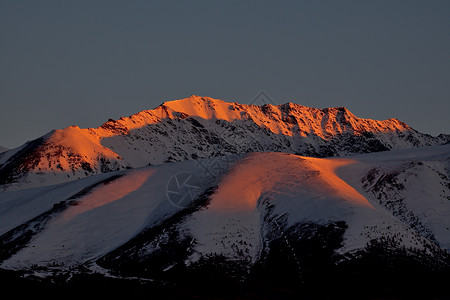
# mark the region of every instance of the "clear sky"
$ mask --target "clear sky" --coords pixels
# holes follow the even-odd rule
[[[165,101],[184,98],[192,94],[248,104],[260,90],[267,92],[276,103],[293,102],[318,108],[344,106],[360,117],[376,119],[398,118],[419,131],[435,135],[450,132],[450,0],[326,1],[111,1],[43,1],[0,0],[0,144],[11,148],[56,129],[76,124],[81,127],[97,127],[110,118],[117,118],[155,107]]]

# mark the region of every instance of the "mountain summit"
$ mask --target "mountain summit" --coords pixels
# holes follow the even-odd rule
[[[134,168],[171,162],[251,152],[284,152],[313,157],[330,157],[443,144],[450,140],[448,135],[433,136],[419,132],[397,119],[390,119],[382,121],[358,118],[344,107],[318,109],[290,103],[275,106],[268,104],[260,106],[226,102],[218,99],[193,95],[189,98],[166,102],[152,110],[145,110],[126,118],[122,117],[117,120],[110,119],[98,128],[82,129],[74,125],[60,130],[54,130],[39,138],[28,142],[19,147],[0,154],[0,185],[7,189],[45,185],[73,180],[92,175],[129,168]]]
[[[27,290],[35,294],[35,286],[60,287],[65,293],[82,292],[98,286],[102,298],[122,292],[126,298],[140,288],[145,295],[160,298],[211,298],[220,291],[251,298],[289,298],[336,299],[387,298],[398,295],[408,298],[437,299],[448,296],[447,282],[450,275],[450,146],[446,134],[435,137],[420,133],[397,119],[380,121],[358,118],[344,107],[319,109],[289,103],[281,105],[243,105],[205,97],[193,97],[164,103],[154,109],[140,112],[127,118],[111,119],[99,127],[83,129],[73,126],[53,131],[20,147],[0,154],[0,280],[12,290]]]

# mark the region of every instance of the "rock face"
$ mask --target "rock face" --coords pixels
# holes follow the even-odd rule
[[[450,140],[450,135],[432,136],[420,133],[397,119],[391,119],[380,121],[358,118],[344,107],[320,109],[311,108],[291,103],[276,106],[268,104],[263,106],[245,105],[204,97],[192,96],[185,99],[166,102],[154,109],[140,112],[127,118],[111,119],[98,128],[81,129],[75,126],[53,131],[20,147],[0,154],[0,184],[3,189],[13,189],[59,183],[102,173],[129,168],[133,168],[172,162],[251,152],[284,152],[315,157],[329,157],[444,144]]]

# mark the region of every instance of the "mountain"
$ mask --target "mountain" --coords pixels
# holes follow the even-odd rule
[[[20,147],[0,154],[0,185],[5,189],[17,189],[65,182],[103,173],[171,162],[262,151],[283,152],[314,157],[329,157],[444,144],[450,140],[450,135],[432,136],[418,132],[399,120],[395,119],[380,121],[358,118],[344,107],[320,109],[307,107],[292,103],[275,106],[268,104],[261,106],[232,103],[206,97],[192,96],[185,99],[166,102],[154,109],[140,112],[127,118],[122,117],[118,120],[110,120],[99,127],[83,129],[73,126],[60,130],[54,130],[39,138],[28,142]]]
[[[313,158],[286,153],[258,152],[200,159],[105,173],[61,184],[0,193],[0,267],[11,281],[16,271],[23,276],[56,282],[69,282],[75,291],[90,278],[97,289],[112,280],[100,293],[119,291],[119,287],[137,282],[131,287],[151,293],[161,292],[166,298],[191,296],[208,298],[209,293],[237,293],[248,298],[261,297],[298,298],[297,292],[332,298],[354,296],[360,299],[366,296],[383,298],[387,294],[402,291],[401,297],[437,298],[447,291],[446,284],[450,269],[450,145],[443,145],[352,156],[343,158]]]
[[[4,152],[9,150],[10,149],[0,145],[0,153]]]

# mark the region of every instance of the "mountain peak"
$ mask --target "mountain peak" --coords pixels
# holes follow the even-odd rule
[[[75,125],[59,130],[55,130],[14,150],[9,151],[7,155],[0,155],[0,184],[7,184],[20,181],[20,178],[33,174],[34,179],[25,178],[22,180],[41,185],[44,177],[50,174],[56,183],[111,171],[186,160],[252,152],[285,152],[316,157],[342,156],[351,154],[383,151],[441,144],[448,142],[450,137],[443,136],[437,138],[417,132],[396,118],[382,121],[358,118],[344,107],[318,109],[289,102],[281,105],[251,105],[225,101],[203,96],[192,95],[187,98],[165,102],[151,110],[145,110],[127,117],[122,117],[117,120],[110,119],[98,128],[82,129]]]
[[[209,97],[194,95],[188,96],[190,97],[175,100],[167,101],[160,105],[163,106],[175,107],[180,104],[185,105],[191,105],[195,106],[197,105],[201,105],[205,103],[212,103],[221,102],[226,103],[226,102],[222,100]]]

